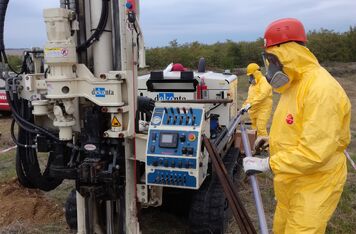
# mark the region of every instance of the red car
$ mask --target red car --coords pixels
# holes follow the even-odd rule
[[[5,90],[4,84],[3,80],[0,79],[0,111],[10,111],[10,107],[7,101]]]

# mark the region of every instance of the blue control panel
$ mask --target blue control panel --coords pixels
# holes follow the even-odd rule
[[[155,109],[151,123],[152,125],[157,126],[161,125],[176,126],[198,126],[201,124],[202,118],[202,111],[204,111],[200,109],[186,108],[167,107],[165,108],[159,108]]]
[[[204,110],[200,104],[198,109],[193,106],[188,106],[169,104],[169,107],[156,106],[151,121],[148,136],[148,140],[146,152],[146,183],[149,185],[154,185],[168,187],[172,187],[198,189],[202,181],[206,177],[206,172],[203,172],[207,166],[207,159],[202,160],[201,153],[201,137],[204,120]]]
[[[191,176],[190,176],[188,172],[184,171],[175,171],[159,170],[155,170],[154,172],[149,174],[147,180],[154,184],[163,185],[170,185],[178,187],[195,187],[197,183],[196,178],[197,177]]]

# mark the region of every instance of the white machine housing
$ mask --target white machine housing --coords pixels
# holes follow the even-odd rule
[[[230,73],[218,73],[210,71],[204,73],[194,72],[194,78],[201,84],[203,80],[207,88],[205,98],[208,99],[224,99],[228,98],[234,101],[227,104],[223,104],[211,111],[210,110],[210,114],[214,114],[219,115],[219,124],[228,127],[236,116],[238,108],[237,105],[237,90],[238,80],[237,76]],[[197,99],[197,92],[152,92],[148,91],[146,83],[150,78],[150,74],[146,75],[140,76],[138,78],[138,96],[145,96],[153,99],[157,101],[172,100],[193,100]],[[180,79],[180,72],[174,72],[167,70],[170,66],[169,66],[163,71],[164,75],[164,79],[169,79],[173,80]],[[210,109],[215,107],[216,105],[211,104]]]

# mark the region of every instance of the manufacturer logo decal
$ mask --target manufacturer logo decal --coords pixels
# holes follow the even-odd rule
[[[96,146],[92,144],[86,144],[84,147],[84,149],[88,151],[92,151],[96,150]]]
[[[286,118],[287,125],[288,124],[290,125],[294,123],[294,118],[292,114],[288,114]]]
[[[101,97],[112,96],[114,95],[114,91],[110,90],[105,90],[107,89],[100,87],[96,87],[98,88],[94,88],[92,91],[92,95],[96,97]]]
[[[157,101],[172,100],[186,100],[186,97],[182,97],[182,96],[175,97],[174,93],[172,92],[170,93],[159,93],[154,99]]]

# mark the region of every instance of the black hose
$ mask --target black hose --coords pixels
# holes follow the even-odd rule
[[[79,52],[88,49],[94,42],[99,40],[102,34],[105,30],[106,25],[107,25],[109,13],[109,0],[102,0],[102,7],[100,19],[97,27],[94,32],[87,41],[77,47],[77,51]]]
[[[20,143],[16,138],[14,131],[15,121],[13,118],[11,125],[10,132],[11,133],[11,137],[13,141],[17,146],[25,148],[34,148],[37,146],[35,145],[28,145]]]
[[[34,124],[28,121],[19,114],[18,115],[17,109],[18,108],[14,107],[13,100],[12,102],[8,91],[6,91],[8,102],[11,109],[12,113],[15,118],[15,119],[19,120],[20,124],[25,124],[35,129],[39,131],[43,134],[49,137],[58,142],[61,142],[61,140],[50,132],[45,129]],[[17,94],[14,94],[15,98]]]
[[[10,0],[0,0],[0,51],[5,51],[4,38],[4,26],[6,14],[7,8],[9,1]]]
[[[57,187],[62,181],[62,179],[54,178],[49,175],[49,169],[51,164],[53,160],[53,154],[51,151],[49,154],[48,160],[45,171],[42,174],[37,155],[35,148],[23,147],[18,147],[17,152],[16,159],[16,168],[19,179],[19,181],[24,183],[23,185],[27,187],[33,187],[38,188],[45,191],[49,191]],[[18,142],[23,145],[34,145],[34,135],[27,131],[20,128],[18,135]],[[25,103],[21,107],[21,112],[24,117],[25,118],[32,122],[33,120],[33,116],[29,107]]]

